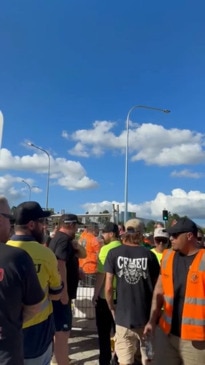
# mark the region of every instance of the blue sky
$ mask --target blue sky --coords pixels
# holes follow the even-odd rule
[[[28,140],[47,150],[51,157],[51,170],[49,204],[57,212],[63,210],[78,213],[99,212],[105,209],[111,210],[112,202],[119,204],[120,210],[124,210],[124,186],[126,133],[125,124],[127,114],[132,105],[143,105],[171,109],[171,114],[136,108],[130,115],[129,164],[129,209],[146,218],[159,219],[164,208],[182,215],[187,214],[193,219],[205,221],[205,181],[204,164],[205,160],[204,141],[205,132],[204,115],[205,73],[205,25],[204,21],[205,5],[203,0],[197,2],[187,1],[185,5],[175,0],[171,2],[157,1],[111,1],[77,0],[45,1],[11,0],[0,4],[0,109],[5,117],[0,162],[0,193],[7,196],[12,206],[28,199],[28,189],[23,179],[32,186],[31,198],[45,207],[48,160],[46,154],[27,146]]]

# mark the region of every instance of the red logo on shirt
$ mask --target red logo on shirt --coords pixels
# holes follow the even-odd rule
[[[2,281],[4,277],[4,269],[0,268],[0,281]]]

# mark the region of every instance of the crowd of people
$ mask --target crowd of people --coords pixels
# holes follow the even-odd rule
[[[48,233],[47,225],[50,212],[42,209],[37,202],[25,202],[17,206],[12,217],[7,198],[0,196],[0,365],[49,365],[51,361],[59,365],[69,365],[69,340],[72,327],[72,300],[76,298],[79,281],[95,288],[92,302],[95,309],[97,330],[99,342],[99,365],[131,365],[135,363],[161,365],[204,365],[205,361],[205,264],[204,233],[193,221],[186,217],[179,219],[166,228],[161,223],[155,225],[152,242],[145,239],[143,222],[135,218],[128,220],[124,226],[108,221],[101,231],[94,221],[79,230],[82,225],[75,214],[63,214],[55,228],[55,232]],[[14,227],[11,233],[11,224],[14,220]]]

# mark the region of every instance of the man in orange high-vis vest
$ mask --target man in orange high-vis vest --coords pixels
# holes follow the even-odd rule
[[[156,328],[155,337],[155,358],[151,364],[164,365],[205,365],[205,250],[198,247],[197,240],[197,235],[198,227],[193,221],[186,217],[178,220],[176,224],[167,229],[172,245],[172,249],[164,251],[161,264],[161,273],[156,284],[153,296],[151,312],[149,321],[145,327],[144,334],[154,333],[156,325],[159,319],[159,327]],[[163,306],[163,311],[160,310]]]
[[[99,229],[98,224],[94,222],[91,222],[87,225],[86,232],[81,235],[79,239],[79,244],[83,246],[85,248],[86,252],[86,257],[84,258],[79,259],[79,265],[85,274],[85,283],[83,283],[87,286],[94,286],[97,270],[97,266],[98,256],[101,246],[100,242],[98,238],[99,233]]]

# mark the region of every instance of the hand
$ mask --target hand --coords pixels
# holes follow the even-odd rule
[[[73,248],[77,250],[78,248],[78,244],[77,240],[73,239],[75,240],[72,240],[72,244]]]
[[[99,297],[94,294],[93,298],[92,299],[92,303],[95,307],[96,306],[98,298]]]
[[[145,326],[143,333],[144,336],[149,336],[154,334],[155,328],[156,325],[150,322],[148,322]]]
[[[79,268],[79,280],[85,280],[85,271],[84,273],[83,269]]]

